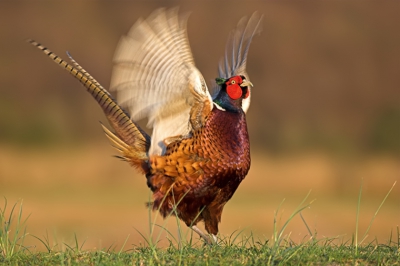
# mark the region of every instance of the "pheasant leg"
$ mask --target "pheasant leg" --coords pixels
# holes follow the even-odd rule
[[[210,238],[210,236],[206,234],[200,229],[195,225],[190,228],[195,232],[202,238],[203,238],[206,243],[212,245],[217,243],[217,238],[216,236],[212,234]]]

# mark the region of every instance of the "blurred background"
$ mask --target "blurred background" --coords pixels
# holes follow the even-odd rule
[[[248,72],[254,85],[251,107],[247,116],[252,148],[252,168],[233,198],[225,207],[220,228],[221,236],[229,236],[236,230],[244,230],[243,235],[252,234],[261,239],[270,239],[273,231],[273,217],[277,209],[280,227],[311,189],[307,202],[315,199],[310,208],[303,211],[303,216],[311,230],[321,237],[337,237],[341,241],[349,240],[355,232],[358,195],[362,183],[359,234],[363,234],[379,205],[395,181],[400,179],[400,5],[394,1],[287,1],[98,1],[0,1],[0,207],[6,198],[11,205],[23,198],[24,217],[28,216],[27,231],[31,234],[54,243],[71,243],[75,233],[80,243],[86,241],[84,248],[97,249],[121,246],[129,235],[126,248],[145,243],[138,231],[148,236],[149,226],[149,211],[144,207],[150,196],[144,178],[126,164],[112,157],[116,153],[103,135],[99,122],[107,123],[101,110],[78,82],[39,51],[25,42],[28,37],[37,40],[66,60],[66,50],[107,89],[110,82],[113,53],[121,35],[125,34],[139,17],[147,17],[155,8],[180,6],[182,12],[191,12],[188,24],[188,34],[196,63],[207,81],[216,78],[218,63],[223,54],[228,35],[241,17],[259,11],[264,14],[263,31],[252,43],[248,59]],[[375,241],[385,244],[397,229],[400,221],[400,184],[397,183],[375,219],[366,242]],[[286,232],[296,243],[307,238],[308,231],[300,217],[295,217]],[[25,242],[39,250],[44,250],[44,246],[31,236]],[[172,219],[165,225],[176,234],[176,222]],[[160,245],[168,245],[164,234]],[[156,223],[164,225],[159,218]]]

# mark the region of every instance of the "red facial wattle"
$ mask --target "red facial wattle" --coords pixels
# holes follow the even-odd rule
[[[240,76],[236,76],[234,77],[233,77],[226,82],[227,87],[226,88],[227,93],[231,99],[236,100],[242,97],[242,89],[239,84],[243,83],[242,82],[242,78]]]
[[[227,88],[227,92],[231,99],[235,100],[240,98],[242,95],[242,90],[240,86],[236,84],[232,84],[234,85],[228,85]]]

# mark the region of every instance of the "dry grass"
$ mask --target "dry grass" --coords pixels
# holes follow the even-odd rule
[[[75,232],[81,242],[86,241],[85,248],[107,248],[113,244],[121,246],[129,234],[128,245],[145,242],[135,229],[145,234],[148,232],[148,212],[144,205],[149,198],[149,193],[145,184],[145,180],[126,164],[110,157],[115,152],[104,143],[104,145],[88,146],[73,150],[63,149],[55,149],[40,151],[19,150],[11,147],[3,147],[0,152],[0,160],[2,164],[0,171],[0,195],[5,197],[11,202],[15,202],[20,198],[24,199],[24,213],[31,214],[27,232],[42,238],[48,233],[49,240],[58,243],[73,241]],[[369,158],[351,162],[341,162],[325,156],[317,154],[277,158],[261,154],[253,154],[253,161],[250,173],[226,207],[220,229],[222,235],[226,236],[237,230],[245,229],[245,233],[269,238],[272,234],[274,212],[285,197],[279,216],[284,222],[311,188],[310,200],[316,199],[309,209],[302,213],[311,230],[316,230],[319,236],[337,237],[341,235],[343,240],[351,239],[355,231],[355,220],[358,191],[362,178],[364,179],[363,196],[361,204],[359,229],[362,233],[366,229],[381,200],[391,186],[399,177],[399,166],[394,158]],[[376,237],[379,242],[385,242],[398,224],[400,195],[398,185],[386,201],[372,227],[367,242],[372,241]],[[309,233],[300,218],[296,217],[291,223],[286,232],[291,232],[291,238],[296,241],[301,241]],[[38,245],[38,250],[44,250],[34,238],[26,237],[26,245]],[[170,231],[176,232],[176,222],[172,219],[166,223]],[[162,244],[168,245],[167,239],[163,238]]]

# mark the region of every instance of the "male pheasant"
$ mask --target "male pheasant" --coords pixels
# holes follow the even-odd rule
[[[223,209],[249,171],[250,165],[250,147],[245,115],[250,103],[252,85],[246,72],[246,63],[248,51],[252,38],[260,32],[262,16],[255,12],[249,19],[241,19],[237,27],[231,34],[226,48],[225,55],[219,66],[219,75],[211,95],[201,74],[195,66],[187,37],[186,26],[186,17],[179,16],[176,9],[170,10],[158,9],[147,20],[140,20],[132,27],[127,36],[122,37],[116,52],[111,87],[118,95],[118,104],[106,90],[69,55],[72,65],[63,60],[48,49],[33,40],[28,41],[40,49],[54,61],[73,75],[83,84],[100,105],[115,133],[103,126],[105,133],[115,147],[121,153],[120,157],[145,174],[148,187],[153,191],[153,202],[147,204],[154,210],[159,210],[163,217],[170,215],[176,215],[203,238],[208,243],[215,242]],[[154,128],[151,137],[134,122],[147,117],[149,127]],[[207,234],[203,233],[196,225],[199,221],[204,221]],[[127,108],[129,113],[122,109],[119,104]]]

